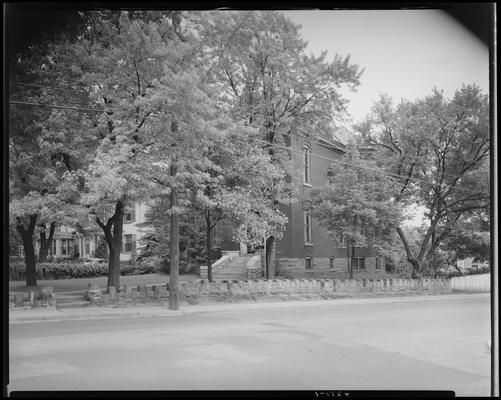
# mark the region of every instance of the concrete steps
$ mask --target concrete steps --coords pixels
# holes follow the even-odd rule
[[[247,255],[245,256],[240,256],[233,259],[231,263],[227,265],[221,270],[217,271],[213,273],[213,278],[217,280],[240,280],[247,279],[247,273],[246,266],[252,255]]]

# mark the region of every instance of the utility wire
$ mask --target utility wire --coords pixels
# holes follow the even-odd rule
[[[10,84],[22,86],[50,89],[64,91],[70,91],[75,92],[84,93],[88,94],[90,92],[71,88],[67,88],[48,86],[45,85],[31,84],[19,82],[10,82]]]
[[[315,139],[308,136],[302,135],[291,131],[290,134],[295,136],[310,141],[308,142],[316,143],[322,145],[332,147],[328,140],[326,138],[324,143],[322,140]],[[405,158],[418,161],[423,160],[423,157],[410,155],[406,155]],[[344,149],[338,149],[346,154],[355,154],[356,151]],[[457,178],[463,175],[456,175],[443,173],[444,177]],[[297,130],[303,133],[303,134],[307,134],[307,132],[303,130],[295,128]],[[269,128],[264,128],[268,132],[273,130]]]
[[[47,104],[43,104],[31,102],[15,101],[9,101],[9,104],[20,105],[38,106],[41,107],[48,107],[60,109],[66,109],[78,111],[86,111],[102,113],[104,110],[88,108],[78,107],[63,106],[59,105]]]
[[[313,157],[333,162],[334,163],[347,166],[366,170],[372,173],[389,176],[395,179],[408,179],[411,181],[416,181],[424,183],[428,185],[432,185],[431,183],[425,180],[417,178],[406,178],[399,175],[381,171],[376,171],[370,168],[352,164],[344,162],[327,157],[312,153],[308,153]],[[303,155],[304,153],[286,146],[283,146],[272,143],[258,139],[253,138],[235,134],[231,136],[242,139],[254,141],[265,145],[274,147],[289,151],[296,154]],[[474,194],[479,192],[460,188],[451,188],[453,189]],[[451,187],[448,185],[443,185],[444,187],[449,188]],[[396,183],[399,184],[403,187],[403,185],[398,182]]]
[[[428,185],[432,185],[431,183],[425,180],[417,178],[398,176],[400,175],[380,171],[376,171],[373,169],[344,162],[315,154],[310,152],[310,156],[332,162],[338,164],[352,167],[366,170],[373,173],[390,176],[395,179],[405,179],[411,181],[416,181],[424,183]],[[78,107],[69,107],[67,106],[43,104],[17,101],[9,101],[10,104],[25,105],[44,107],[49,107],[61,109],[66,109],[78,111],[85,111],[96,112],[100,113],[105,111],[103,110]],[[274,147],[298,154],[303,155],[303,152],[292,149],[289,147],[279,145],[265,141],[235,134],[232,136],[261,143],[265,145]],[[444,187],[453,189],[469,193],[478,193],[478,192],[460,188],[452,188],[448,185],[445,184]],[[403,187],[403,184],[397,183]]]

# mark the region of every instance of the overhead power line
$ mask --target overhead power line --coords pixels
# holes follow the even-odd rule
[[[332,162],[338,164],[360,169],[366,170],[372,173],[389,176],[395,179],[405,179],[411,181],[415,181],[423,183],[427,185],[433,185],[433,184],[425,180],[417,178],[399,176],[399,175],[381,171],[376,171],[373,169],[348,163],[316,154],[310,152],[310,156]],[[24,105],[55,108],[60,109],[67,109],[77,111],[85,111],[102,113],[104,110],[79,107],[73,107],[57,105],[35,103],[29,102],[13,101],[9,101],[10,104],[20,105]],[[294,153],[302,155],[303,152],[295,150],[287,146],[283,146],[258,139],[248,137],[235,134],[232,136],[261,143],[267,146],[270,146],[282,149]],[[456,187],[452,189],[474,194],[478,192]],[[447,188],[452,188],[448,185],[444,184],[443,186]],[[306,139],[310,140],[310,138],[304,137]],[[450,175],[446,175],[452,177],[457,177]],[[403,185],[397,182],[397,183],[403,187]]]
[[[299,134],[295,132],[289,132],[291,135],[307,140],[312,143],[316,143],[322,145],[329,145],[327,138],[325,143],[321,140],[315,139],[311,137],[304,135],[309,133],[296,127],[295,129],[303,133],[303,135]],[[425,158],[422,156],[405,155],[403,159],[408,159],[417,161],[421,161]],[[463,175],[456,175],[444,173],[443,176],[455,179]],[[355,154],[355,151],[351,150],[343,149],[338,149],[347,154]],[[267,132],[272,131],[270,128],[265,128]]]
[[[19,82],[10,82],[10,84],[22,86],[31,87],[41,88],[57,90],[64,91],[70,91],[75,92],[84,93],[88,94],[90,92],[86,91],[72,88],[66,88],[50,86],[34,84],[31,84]]]
[[[38,106],[44,108],[42,107],[47,107],[61,109],[66,109],[78,111],[85,111],[102,113],[104,110],[88,108],[80,107],[74,107],[58,105],[50,104],[43,104],[31,102],[15,101],[9,101],[9,104],[20,105]]]
[[[327,157],[316,154],[309,152],[310,156],[332,162],[338,164],[350,167],[366,170],[372,173],[381,175],[385,175],[390,177],[394,179],[404,179],[423,183],[427,185],[433,185],[433,184],[425,180],[417,178],[408,178],[404,177],[394,174],[382,171],[378,171],[371,168],[353,164],[337,160]],[[304,153],[286,146],[279,145],[262,140],[240,135],[236,134],[231,135],[234,137],[257,142],[265,145],[274,147],[282,149],[296,154],[303,155]],[[475,194],[479,192],[456,187],[455,190],[463,191],[463,192]],[[450,185],[442,185],[446,188],[450,188]],[[395,183],[404,186],[398,182]]]

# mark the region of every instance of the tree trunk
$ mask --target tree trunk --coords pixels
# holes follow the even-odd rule
[[[350,265],[350,258],[349,245],[349,241],[350,240],[346,239],[346,252],[347,258],[346,256],[347,264],[347,270],[349,274],[349,279],[353,279],[353,273],[352,269]]]
[[[52,222],[50,225],[49,236],[47,239],[46,234],[46,230],[44,229],[43,228],[40,232],[40,247],[38,261],[40,263],[46,262],[49,250],[51,246],[53,239],[54,236],[56,223]],[[44,227],[45,229],[45,225],[44,223]]]
[[[354,269],[355,251],[355,246],[352,240],[351,245],[351,254],[350,271],[350,279],[353,279],[354,277]]]
[[[113,216],[108,219],[106,225],[98,218],[95,220],[102,229],[104,233],[105,240],[108,246],[109,258],[108,264],[109,268],[107,286],[115,288],[118,293],[120,286],[120,255],[122,246],[123,224],[124,206],[122,200],[118,200],[115,204],[115,211]]]
[[[206,247],[207,257],[206,255],[208,274],[208,278],[209,282],[213,282],[212,271],[212,263],[211,252],[212,248],[211,243],[211,230],[212,232],[210,221],[210,210],[206,210]]]
[[[37,215],[31,215],[30,218],[28,228],[25,228],[23,223],[21,219],[18,219],[17,223],[16,228],[20,235],[22,239],[25,256],[26,272],[26,287],[33,287],[37,286],[36,264],[34,247],[33,240],[33,236],[36,224]]]
[[[170,229],[170,274],[169,305],[169,309],[178,310],[179,306],[179,214],[175,208],[178,207],[178,190],[177,186],[174,182],[171,187],[170,206],[171,204]],[[170,175],[174,178],[177,173],[177,166],[173,163],[170,168]]]
[[[124,205],[120,199],[115,205],[115,219],[113,225],[113,236],[112,240],[113,244],[113,253],[110,247],[110,252],[109,265],[110,269],[109,271],[108,286],[114,286],[117,292],[118,292],[120,288],[120,255],[122,248],[123,225],[124,211]]]
[[[265,267],[266,269],[266,279],[275,279],[275,273],[276,251],[276,240],[275,236],[269,236],[266,240],[266,263]]]
[[[420,277],[421,267],[419,260],[414,257],[411,250],[406,238],[401,228],[397,227],[396,229],[398,234],[401,239],[406,251],[407,259],[411,264],[412,266],[412,278],[415,279]]]

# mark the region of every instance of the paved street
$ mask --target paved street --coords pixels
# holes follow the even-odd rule
[[[385,390],[454,390],[458,396],[488,396],[490,392],[490,324],[489,299],[488,295],[428,301],[367,304],[345,304],[341,301],[327,301],[320,307],[296,307],[246,311],[230,311],[162,317],[26,323],[10,325],[10,390],[174,390],[178,389],[289,390],[364,389]]]

